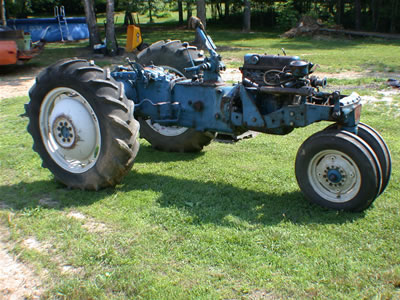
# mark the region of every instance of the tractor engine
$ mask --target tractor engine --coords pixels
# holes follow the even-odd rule
[[[300,88],[306,86],[310,86],[315,88],[320,87],[324,87],[326,84],[326,79],[320,79],[314,76],[308,77],[313,71],[314,63],[303,61],[297,56],[264,55],[252,54],[246,54],[244,58],[244,65],[240,69],[243,75],[243,79],[245,79],[260,86],[265,86],[287,88]]]

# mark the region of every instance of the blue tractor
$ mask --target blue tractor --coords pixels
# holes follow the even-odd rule
[[[93,190],[116,185],[130,171],[139,148],[138,133],[159,150],[185,152],[198,151],[211,142],[217,133],[239,135],[249,130],[271,134],[284,135],[299,127],[303,127],[318,121],[332,121],[331,125],[322,131],[314,134],[303,143],[298,151],[295,164],[295,173],[300,188],[306,198],[319,205],[338,210],[363,211],[386,189],[391,173],[391,159],[389,150],[383,139],[373,128],[360,122],[361,100],[357,94],[342,95],[338,92],[327,93],[320,90],[326,85],[326,80],[312,76],[314,65],[295,56],[280,56],[249,54],[245,55],[241,82],[233,85],[227,84],[221,79],[220,72],[225,68],[213,42],[204,29],[200,21],[196,23],[196,29],[208,51],[208,56],[189,44],[178,41],[159,41],[140,53],[135,62],[128,61],[127,65],[118,67],[112,71],[98,67],[93,62],[82,59],[66,59],[53,64],[40,73],[30,91],[30,102],[25,106],[29,119],[28,131],[32,135],[34,143],[33,148],[42,158],[43,166],[49,169],[59,181],[71,188]]]

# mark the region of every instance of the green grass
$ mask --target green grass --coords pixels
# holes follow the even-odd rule
[[[296,183],[293,166],[297,149],[308,136],[326,126],[324,122],[300,129],[284,137],[263,135],[234,144],[213,143],[198,154],[166,153],[155,151],[143,140],[134,168],[117,188],[92,192],[67,189],[55,181],[49,171],[42,168],[40,158],[31,150],[32,140],[26,131],[27,119],[19,117],[28,98],[22,97],[0,101],[0,200],[3,206],[0,212],[1,225],[9,228],[14,245],[13,252],[19,259],[32,265],[45,284],[45,296],[78,299],[140,298],[147,299],[225,299],[250,298],[265,294],[272,298],[322,298],[339,299],[376,298],[380,299],[400,297],[400,239],[399,231],[400,191],[399,175],[400,141],[398,137],[399,102],[364,107],[362,121],[370,124],[383,134],[392,152],[393,160],[392,180],[384,194],[378,198],[372,207],[363,213],[349,213],[326,210],[308,203],[303,197]],[[35,238],[42,245],[42,249],[30,249],[23,245],[27,237]],[[71,212],[84,214],[85,219],[73,219],[67,215]]]

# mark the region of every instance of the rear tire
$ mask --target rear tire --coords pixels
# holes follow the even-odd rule
[[[379,193],[381,182],[381,170],[376,158],[364,141],[355,135],[347,132],[330,130],[316,133],[307,139],[300,147],[297,154],[295,166],[296,178],[301,189],[306,198],[311,202],[321,206],[338,210],[357,211],[361,211],[370,206]]]
[[[113,186],[122,180],[131,168],[139,148],[137,140],[138,123],[133,117],[133,102],[126,98],[122,84],[116,82],[110,75],[110,70],[104,70],[85,60],[72,60],[68,59],[57,62],[40,73],[29,93],[31,99],[27,107],[27,114],[29,118],[28,131],[33,137],[33,148],[40,156],[43,162],[42,166],[49,169],[54,175],[56,179],[69,187],[94,190],[109,186]]]
[[[153,123],[150,119],[138,118],[140,125],[140,133],[141,137],[147,140],[151,144],[153,148],[163,151],[174,152],[199,152],[215,138],[215,134],[210,132],[201,132],[194,129],[176,126],[164,126],[157,123]],[[176,40],[174,41],[159,41],[151,45],[143,51],[138,54],[138,62],[144,66],[152,64],[163,67],[169,72],[181,77],[190,78],[194,75],[183,70],[192,66],[192,60],[202,59],[202,54],[196,47],[190,46],[185,47],[186,45],[180,41]]]

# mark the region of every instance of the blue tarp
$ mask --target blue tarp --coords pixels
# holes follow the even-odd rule
[[[64,40],[77,40],[89,38],[89,32],[85,17],[76,17],[62,18],[61,16],[61,24],[59,24],[58,18],[39,18],[17,19],[11,19],[7,20],[7,26],[19,30],[23,30],[30,33],[32,41],[35,42],[42,39],[48,42],[62,41],[62,36]],[[62,34],[61,36],[60,28],[61,28]]]

